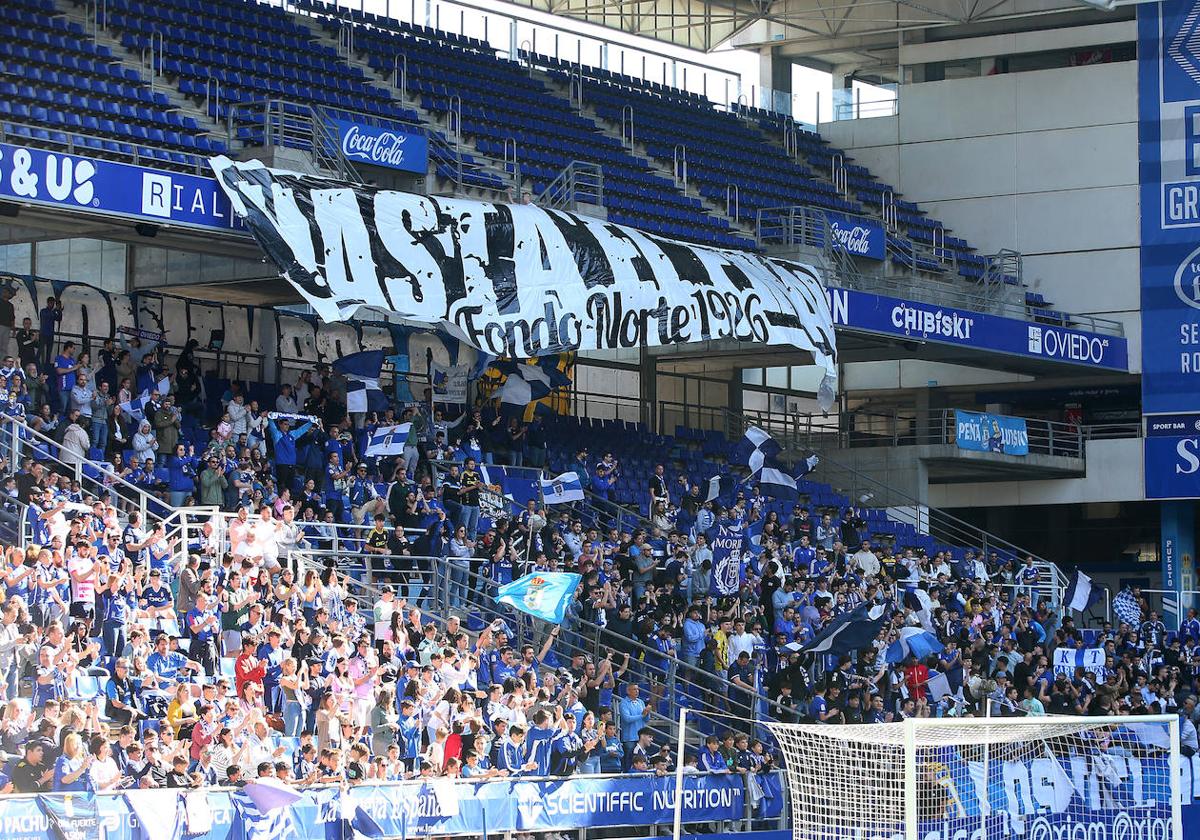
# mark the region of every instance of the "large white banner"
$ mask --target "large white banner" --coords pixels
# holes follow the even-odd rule
[[[809,352],[826,373],[822,394],[831,402],[837,375],[834,330],[828,301],[816,269],[795,262],[677,242],[590,217],[525,205],[509,205],[383,190],[330,179],[268,169],[258,161],[237,162],[219,156],[211,161],[219,182],[261,246],[324,321],[350,319],[362,307],[376,307],[418,322],[440,325],[473,346],[498,357],[523,358],[567,351],[669,345],[724,339],[768,345],[791,345]]]

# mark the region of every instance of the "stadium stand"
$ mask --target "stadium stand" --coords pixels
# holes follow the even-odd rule
[[[513,768],[504,753],[508,727],[527,724],[546,745],[526,752],[539,774],[631,771],[658,761],[678,708],[689,707],[698,733],[724,736],[731,714],[746,720],[886,721],[913,715],[964,714],[990,701],[1000,713],[1077,712],[1121,697],[1083,692],[1087,674],[1057,675],[1046,665],[1054,647],[1112,644],[1117,678],[1132,686],[1149,645],[1167,645],[1187,667],[1179,677],[1156,665],[1146,692],[1128,692],[1130,711],[1182,702],[1200,679],[1200,652],[1190,653],[1190,624],[1169,633],[1153,613],[1119,628],[1078,630],[1056,608],[1056,587],[1033,562],[945,544],[839,494],[816,475],[798,482],[799,499],[781,503],[751,486],[709,501],[698,489],[711,475],[738,471],[738,441],[685,427],[661,436],[637,424],[550,415],[525,422],[484,399],[459,422],[421,409],[373,416],[356,432],[345,417],[343,380],[323,366],[292,383],[241,383],[202,375],[193,354],[115,335],[87,338],[83,350],[54,333],[54,309],[42,310],[56,346],[55,376],[40,388],[34,337],[17,333],[26,373],[5,359],[6,420],[19,434],[0,436],[18,467],[5,508],[21,518],[23,545],[8,551],[6,628],[28,623],[35,635],[65,632],[70,642],[51,662],[35,667],[31,645],[0,684],[90,731],[137,732],[159,744],[186,725],[201,748],[179,785],[219,781],[231,763],[249,773],[281,747],[286,779],[379,779],[459,771],[449,753],[484,752],[495,766]],[[579,570],[585,581],[561,629],[548,634],[495,601],[495,590],[525,570]],[[586,502],[555,511],[534,503],[480,517],[481,491],[516,489],[524,462],[578,472],[589,491]],[[863,601],[896,605],[896,617],[852,655],[830,660],[794,652]],[[710,598],[711,555],[704,540],[717,525],[740,520],[759,536],[736,596]],[[365,457],[370,429],[394,419],[416,421],[411,450],[398,457]],[[725,766],[763,772],[771,766],[752,741],[764,732],[734,724]],[[170,759],[132,757],[132,783],[166,784]],[[256,734],[235,736],[244,753],[217,738],[222,705]],[[53,789],[70,790],[78,756],[55,760]],[[920,651],[910,629],[931,647],[918,657],[894,655],[902,626],[911,651]],[[101,746],[93,786],[113,785]],[[539,715],[546,703],[574,716],[562,724]],[[929,672],[946,674],[949,693],[933,695]],[[135,406],[132,390],[144,383],[153,396]],[[363,753],[346,751],[360,737],[370,744]],[[406,733],[394,750],[388,731]]]
[[[0,21],[0,55],[6,77],[0,83],[0,119],[6,136],[59,148],[71,145],[68,133],[80,135],[74,146],[81,152],[102,156],[137,157],[155,165],[170,167],[195,164],[195,156],[219,153],[227,149],[223,140],[209,136],[193,117],[179,112],[164,93],[151,90],[137,71],[120,64],[121,57],[89,39],[79,23],[64,19],[53,0],[16,0],[5,4]]]
[[[1,638],[18,652],[0,659],[0,689],[10,703],[0,744],[19,792],[224,783],[278,758],[289,781],[360,781],[467,772],[450,760],[479,752],[487,766],[525,772],[506,752],[510,727],[531,725],[533,775],[636,771],[661,758],[678,707],[694,708],[702,734],[742,729],[720,752],[724,770],[767,771],[758,719],[876,722],[977,712],[991,701],[1002,714],[1137,712],[1178,708],[1200,721],[1200,623],[1167,629],[1142,600],[1114,627],[1078,629],[1061,611],[1053,568],[1011,551],[946,540],[845,495],[815,474],[798,480],[798,499],[774,500],[752,485],[707,498],[709,478],[736,471],[738,442],[718,432],[679,427],[669,436],[639,424],[555,415],[511,418],[487,399],[461,417],[393,407],[355,428],[346,416],[344,379],[322,367],[293,383],[231,381],[202,370],[191,351],[114,335],[60,336],[50,305],[0,369],[8,467],[0,529],[9,528]],[[0,121],[6,138],[183,168],[267,142],[258,104],[279,101],[285,119],[365,114],[386,124],[418,126],[450,148],[460,134],[484,157],[513,160],[538,196],[575,160],[602,166],[607,218],[657,234],[726,247],[754,248],[746,229],[760,211],[791,204],[879,218],[894,229],[892,265],[979,282],[988,260],[819,136],[769,111],[718,108],[692,94],[534,55],[512,63],[482,41],[306,0],[297,14],[242,0],[108,0],[102,23],[126,54],[117,55],[49,0],[9,0],[0,16]],[[497,602],[495,589],[521,572],[577,570],[585,581],[560,632],[534,624]],[[481,514],[481,493],[521,482],[523,465],[580,473],[586,500],[560,513],[537,503]],[[890,624],[840,660],[800,654],[796,649],[866,602],[895,608]],[[738,593],[710,598],[712,528],[737,520],[755,536]],[[1049,666],[1055,648],[1111,645],[1110,690],[1095,692],[1095,673],[1056,674]],[[36,718],[94,737],[95,769],[80,774],[81,754],[30,726]],[[366,457],[373,428],[414,420],[405,456]],[[48,752],[49,780],[14,773],[33,742]],[[1031,321],[1070,324],[1040,293],[1024,294]],[[663,173],[684,141],[694,197]],[[924,655],[893,656],[902,628],[930,635]],[[157,86],[160,78],[213,125],[232,124],[232,138],[219,137]],[[613,133],[629,107],[648,160]],[[480,165],[469,185],[502,191],[507,181]],[[732,222],[713,213],[733,184],[741,196]],[[945,674],[948,692],[933,696],[930,671]],[[153,84],[129,66],[148,54]],[[574,108],[569,90],[580,79],[585,109]],[[184,771],[172,764],[187,731]]]

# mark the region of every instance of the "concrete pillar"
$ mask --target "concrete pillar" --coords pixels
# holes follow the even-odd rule
[[[760,48],[760,70],[756,101],[751,101],[751,105],[770,108],[787,114],[791,114],[792,82],[792,62],[780,54],[778,48],[766,46]]]
[[[657,411],[657,368],[656,357],[644,347],[639,349],[639,395],[641,406],[641,422],[653,431],[658,432]]]

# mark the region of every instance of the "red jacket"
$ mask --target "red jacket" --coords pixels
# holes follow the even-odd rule
[[[254,654],[242,652],[235,660],[235,684],[237,696],[241,698],[244,685],[249,682],[257,683],[261,689],[266,669],[266,663],[258,661],[251,667],[250,660],[255,659]]]

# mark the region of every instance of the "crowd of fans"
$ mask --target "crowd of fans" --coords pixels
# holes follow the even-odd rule
[[[656,466],[644,491],[649,521],[610,523],[593,508],[529,506],[501,517],[484,515],[480,495],[491,490],[483,463],[544,466],[554,442],[540,423],[508,418],[484,401],[469,410],[416,404],[356,418],[346,415],[346,383],[321,365],[280,388],[273,405],[262,406],[235,382],[210,402],[192,341],[170,364],[156,337],[123,333],[87,349],[57,340],[54,301],[12,338],[19,351],[0,366],[4,411],[38,432],[16,448],[5,438],[5,506],[26,531],[28,549],[6,549],[0,621],[0,751],[7,762],[3,789],[24,792],[237,784],[265,774],[296,783],[358,782],[440,775],[471,777],[672,771],[673,753],[654,727],[684,698],[710,713],[710,736],[687,757],[688,771],[762,773],[776,765],[753,719],[866,724],[934,714],[1132,714],[1179,711],[1186,750],[1195,750],[1200,682],[1200,621],[1168,629],[1143,604],[1145,623],[1104,625],[1092,645],[1106,649],[1103,671],[1055,673],[1054,649],[1086,644],[1071,618],[1055,608],[1032,560],[942,552],[929,557],[902,546],[872,545],[855,510],[816,510],[804,501],[782,505],[751,487],[722,502],[704,500],[693,481]],[[490,611],[483,622],[469,620],[494,587],[532,570],[577,570],[584,578],[564,624],[519,644],[516,614]],[[865,602],[884,606],[891,616],[872,644],[834,660],[799,651],[831,621]],[[745,554],[743,583],[734,595],[713,597],[711,535],[730,522],[761,525],[761,537]],[[153,494],[164,506],[207,505],[235,515],[177,539],[133,504],[131,486]],[[383,584],[365,609],[335,564],[321,557],[348,539]],[[575,467],[586,487],[605,498],[622,468],[613,456],[576,446]],[[924,660],[887,661],[902,628],[920,623],[944,648]],[[412,422],[402,455],[364,458],[364,433],[397,422]],[[76,477],[70,467],[85,460],[111,465]],[[944,674],[950,691],[932,695],[930,671]],[[917,589],[928,596],[915,610],[909,595]],[[433,598],[441,575],[446,604]]]

